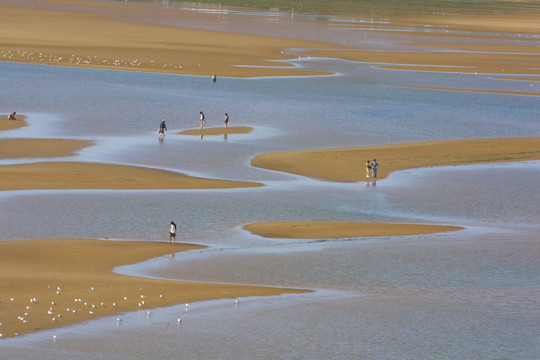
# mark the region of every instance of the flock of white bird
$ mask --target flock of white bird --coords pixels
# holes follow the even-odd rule
[[[0,50],[0,58],[5,61],[23,59],[33,62],[37,62],[45,64],[64,65],[75,65],[88,66],[92,65],[101,66],[108,66],[126,68],[135,68],[139,67],[150,68],[160,68],[171,70],[181,70],[183,66],[168,63],[160,64],[156,64],[152,59],[146,64],[137,58],[131,60],[115,59],[113,60],[100,58],[97,56],[78,56],[73,54],[69,57],[59,56],[42,52],[36,52],[20,50]]]
[[[51,321],[56,322],[60,321],[62,317],[70,315],[75,316],[81,313],[87,312],[90,315],[94,315],[101,309],[107,307],[106,302],[94,303],[86,301],[82,298],[73,298],[73,305],[65,308],[59,309],[55,300],[51,301],[47,311],[48,316],[50,316]],[[23,304],[24,308],[17,317],[19,321],[25,324],[30,322],[33,307],[38,309],[38,306],[34,306],[39,303],[38,298],[34,297],[29,299],[29,303],[24,302]],[[142,309],[148,306],[146,302],[147,295],[141,294],[137,305]],[[55,291],[57,295],[62,295],[62,288],[59,286],[56,287],[48,286],[48,290]],[[5,335],[1,332],[1,328],[6,324],[4,322],[0,322],[0,339]],[[116,323],[118,327],[122,321],[121,317],[116,317]],[[185,305],[185,312],[187,312],[191,304],[187,303]],[[178,326],[182,323],[182,319],[178,316],[177,321]],[[111,304],[114,308],[118,306],[118,302],[112,302]],[[146,314],[149,319],[151,316],[151,311],[147,310]],[[15,302],[17,301],[14,297],[10,297],[10,302]],[[127,296],[123,296],[122,300],[127,301],[129,300]],[[164,295],[160,293],[159,298],[161,299],[165,299]],[[53,335],[53,341],[57,341],[57,336]],[[94,286],[89,289],[93,292],[96,290]],[[239,299],[235,299],[235,305],[239,303]],[[15,332],[14,336],[18,336],[19,334]],[[0,299],[0,306],[2,305],[2,301]]]

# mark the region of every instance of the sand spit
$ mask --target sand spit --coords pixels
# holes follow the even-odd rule
[[[535,160],[540,160],[540,138],[526,138],[473,139],[434,141],[362,147],[323,149],[280,152],[259,155],[252,159],[251,164],[257,167],[315,178],[333,181],[346,182],[354,182],[366,180],[365,169],[366,160],[376,159],[379,164],[378,178],[384,178],[393,171],[413,168],[454,165]]]
[[[231,126],[227,128],[223,127],[211,128],[195,129],[185,130],[177,133],[183,135],[194,135],[198,136],[215,135],[244,134],[250,133],[254,128],[247,126]]]
[[[353,49],[315,49],[309,55],[335,57],[355,61],[379,64],[380,68],[396,69],[412,71],[432,71],[460,73],[539,75],[538,61],[539,51],[537,44],[530,35],[540,35],[540,24],[537,19],[540,15],[540,8],[530,7],[527,13],[516,8],[514,13],[488,13],[480,6],[476,11],[470,7],[469,12],[482,12],[469,14],[457,13],[435,14],[419,18],[405,14],[401,17],[389,18],[390,24],[367,24],[371,31],[400,35],[406,32],[408,37],[412,39],[407,45],[411,47],[411,51],[383,51],[371,48]],[[531,39],[520,44],[498,45],[489,44],[490,40],[523,40]],[[362,30],[366,27],[365,23],[360,22],[355,24],[346,23],[345,26]],[[418,50],[417,47],[423,47],[426,51]]]
[[[491,53],[464,52],[447,50],[441,50],[432,52],[404,51],[375,51],[353,50],[317,50],[310,53],[314,56],[342,58],[353,61],[381,64],[381,68],[421,71],[439,71],[459,73],[504,74],[540,75],[538,65],[539,54]]]
[[[534,40],[519,46],[493,46],[485,43],[490,39],[527,39],[526,34],[540,35],[539,10],[532,7],[521,13],[517,7],[514,13],[440,14],[419,18],[406,16],[385,19],[384,24],[333,21],[332,26],[345,26],[362,32],[368,25],[369,31],[400,35],[405,31],[409,37],[429,40],[412,40],[410,46],[425,47],[426,51],[387,51],[367,46],[360,48],[345,47],[341,44],[211,31],[153,24],[139,22],[142,14],[160,17],[166,14],[159,5],[135,3],[82,2],[77,0],[37,0],[30,3],[2,0],[0,6],[3,20],[0,24],[0,59],[5,61],[138,71],[161,72],[209,76],[213,73],[226,77],[323,75],[327,73],[296,68],[285,62],[278,63],[273,60],[287,60],[299,54],[289,54],[283,49],[307,49],[301,56],[324,56],[377,64],[381,66],[406,70],[538,75],[538,49]],[[190,16],[184,12],[177,12],[176,24],[182,26],[181,16]],[[456,39],[469,43],[465,45],[456,45]],[[483,11],[481,7],[469,11]]]
[[[133,166],[77,162],[43,162],[27,164],[5,165],[0,166],[0,176],[3,180],[0,184],[0,190],[52,189],[224,189],[246,187],[257,187],[264,186],[260,183],[211,179],[193,177],[170,171]]]
[[[262,222],[245,225],[243,229],[249,231],[254,234],[269,238],[311,239],[333,239],[355,237],[371,237],[394,236],[429,234],[443,232],[463,230],[463,227],[436,225],[408,224],[386,223],[339,222],[313,221],[283,221],[281,222]]]
[[[506,91],[497,90],[475,89],[469,89],[451,88],[439,87],[417,86],[408,86],[405,85],[401,86],[395,86],[398,87],[408,88],[415,89],[428,89],[433,90],[450,91],[471,92],[480,93],[503,94],[514,95],[535,96],[540,96],[540,92],[528,92]]]
[[[26,126],[28,126],[27,122],[25,121],[26,117],[26,116],[17,114],[16,116],[16,120],[10,120],[8,119],[8,115],[1,115],[0,118],[0,132],[8,130],[11,130]]]
[[[167,12],[155,4],[84,2],[73,0],[53,1],[37,0],[30,3],[9,1],[0,1],[0,11],[4,20],[0,23],[0,57],[3,61],[137,71],[160,72],[211,76],[213,72],[221,76],[245,77],[264,76],[322,75],[327,73],[298,69],[287,63],[277,63],[271,60],[285,60],[291,57],[281,52],[285,48],[328,48],[328,43],[192,29],[139,22],[142,16],[166,16]],[[182,18],[175,18],[175,23],[181,26]],[[178,12],[178,17],[190,15]]]
[[[197,245],[147,241],[105,241],[86,239],[42,239],[32,240],[0,241],[0,290],[0,318],[2,322],[0,333],[5,338],[41,330],[61,327],[83,321],[130,311],[141,310],[149,311],[153,308],[198,301],[253,296],[277,295],[285,293],[300,293],[306,291],[255,286],[232,285],[149,279],[120,275],[112,272],[114,267],[189,250],[204,248]]]
[[[4,140],[0,140],[0,158],[3,159],[26,158],[38,158],[61,157],[65,157],[74,155],[80,150],[94,144],[92,141],[65,139],[6,139]]]

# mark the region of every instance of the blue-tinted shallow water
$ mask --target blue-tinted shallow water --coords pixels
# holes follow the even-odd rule
[[[30,126],[1,134],[0,138],[51,137],[95,140],[97,144],[66,160],[122,163],[170,169],[192,175],[263,182],[264,188],[196,191],[10,191],[0,193],[0,240],[63,237],[105,238],[161,241],[166,238],[170,219],[178,222],[181,240],[209,245],[209,249],[150,260],[140,265],[117,268],[118,272],[153,277],[294,287],[317,290],[307,295],[241,299],[238,305],[229,300],[192,304],[188,313],[183,306],[126,314],[120,327],[113,317],[0,341],[0,359],[129,359],[134,358],[243,359],[534,359],[540,351],[540,250],[538,237],[540,166],[538,161],[436,168],[400,171],[374,185],[333,183],[253,168],[248,163],[254,155],[273,151],[396,143],[440,139],[540,136],[540,102],[533,96],[438,91],[395,87],[407,85],[536,92],[537,84],[464,74],[420,73],[379,69],[371,65],[334,60],[305,58],[294,61],[302,67],[333,71],[340,75],[314,78],[219,79],[215,85],[206,77],[138,73],[0,63],[0,84],[17,84],[1,94],[0,109],[27,114]],[[299,240],[264,239],[241,230],[243,224],[265,220],[322,220],[432,223],[465,226],[464,232],[401,237]],[[173,133],[198,126],[198,111],[205,111],[209,126],[221,126],[224,112],[231,114],[231,125],[247,125],[255,128],[251,134],[197,138]],[[163,143],[154,134],[161,119],[166,118],[169,130]],[[299,33],[315,25],[287,19]],[[247,14],[226,15],[236,23]],[[41,160],[0,160],[1,164]],[[393,45],[386,34],[380,46]],[[277,24],[284,24],[268,15]]]

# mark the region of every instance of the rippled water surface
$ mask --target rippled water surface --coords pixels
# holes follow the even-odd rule
[[[1,240],[60,237],[110,238],[161,241],[167,236],[167,225],[172,218],[179,226],[181,240],[209,245],[209,249],[178,254],[116,269],[123,273],[166,278],[284,286],[316,290],[305,295],[241,299],[238,305],[229,300],[193,304],[189,311],[182,306],[125,314],[119,327],[114,317],[0,341],[0,359],[129,359],[133,358],[272,359],[534,359],[540,351],[540,249],[538,240],[540,167],[539,161],[447,167],[402,171],[374,184],[338,184],[253,168],[248,163],[254,155],[274,151],[394,143],[455,138],[540,136],[540,104],[537,97],[399,88],[397,84],[532,91],[528,83],[464,74],[418,73],[379,69],[370,64],[303,58],[293,62],[309,68],[333,71],[340,75],[314,78],[219,79],[214,85],[205,77],[67,68],[0,62],[0,83],[18,84],[2,94],[0,105],[27,115],[30,126],[1,134],[0,138],[37,137],[91,139],[98,143],[68,160],[108,162],[152,166],[199,176],[264,182],[264,188],[227,190],[113,191],[10,191],[0,193],[0,236]],[[243,224],[265,220],[307,220],[311,219],[448,224],[466,227],[460,232],[417,236],[306,240],[264,239],[241,230]],[[198,111],[205,111],[209,126],[221,126],[224,111],[231,115],[231,124],[252,126],[255,131],[246,135],[191,137],[173,133],[198,126]],[[272,19],[286,29],[295,26],[299,33],[309,32],[302,21]],[[154,134],[161,119],[166,117],[169,131],[162,143]],[[34,159],[4,160],[0,164],[34,161]],[[387,35],[381,36],[381,46],[392,46]]]

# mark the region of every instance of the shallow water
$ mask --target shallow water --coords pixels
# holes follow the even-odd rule
[[[123,314],[120,326],[114,317],[0,341],[0,359],[117,359],[138,358],[293,359],[413,359],[533,359],[540,350],[540,248],[538,244],[540,161],[406,170],[374,184],[340,184],[251,168],[248,162],[255,154],[284,150],[365,145],[459,138],[540,136],[540,104],[536,97],[398,88],[393,84],[535,92],[528,83],[468,74],[416,73],[376,68],[372,65],[326,59],[296,58],[298,66],[337,72],[338,76],[307,78],[219,79],[215,85],[206,77],[52,67],[0,62],[0,83],[18,84],[0,97],[0,107],[29,115],[29,127],[0,133],[0,138],[37,137],[92,139],[98,143],[68,160],[124,163],[170,169],[192,175],[264,182],[264,188],[227,190],[113,191],[10,191],[0,193],[0,236],[1,240],[59,237],[165,240],[170,219],[179,224],[180,240],[209,245],[208,249],[161,257],[136,266],[118,267],[117,272],[165,278],[285,286],[317,290],[306,295],[242,299],[236,305],[230,300],[193,304],[186,314],[184,306]],[[243,224],[264,220],[307,220],[311,219],[449,224],[467,227],[463,232],[401,237],[302,240],[264,239],[241,230]],[[209,126],[221,126],[224,111],[231,115],[231,125],[251,125],[255,131],[246,135],[191,137],[173,133],[197,126],[200,110],[206,113]],[[332,38],[336,33],[324,25],[288,18],[285,24],[267,13],[265,26],[313,34],[314,28]],[[166,117],[169,130],[163,143],[154,134],[161,119]],[[224,22],[247,27],[246,14],[228,14]],[[382,47],[398,46],[401,39],[380,33]],[[34,160],[2,160],[1,164]]]

